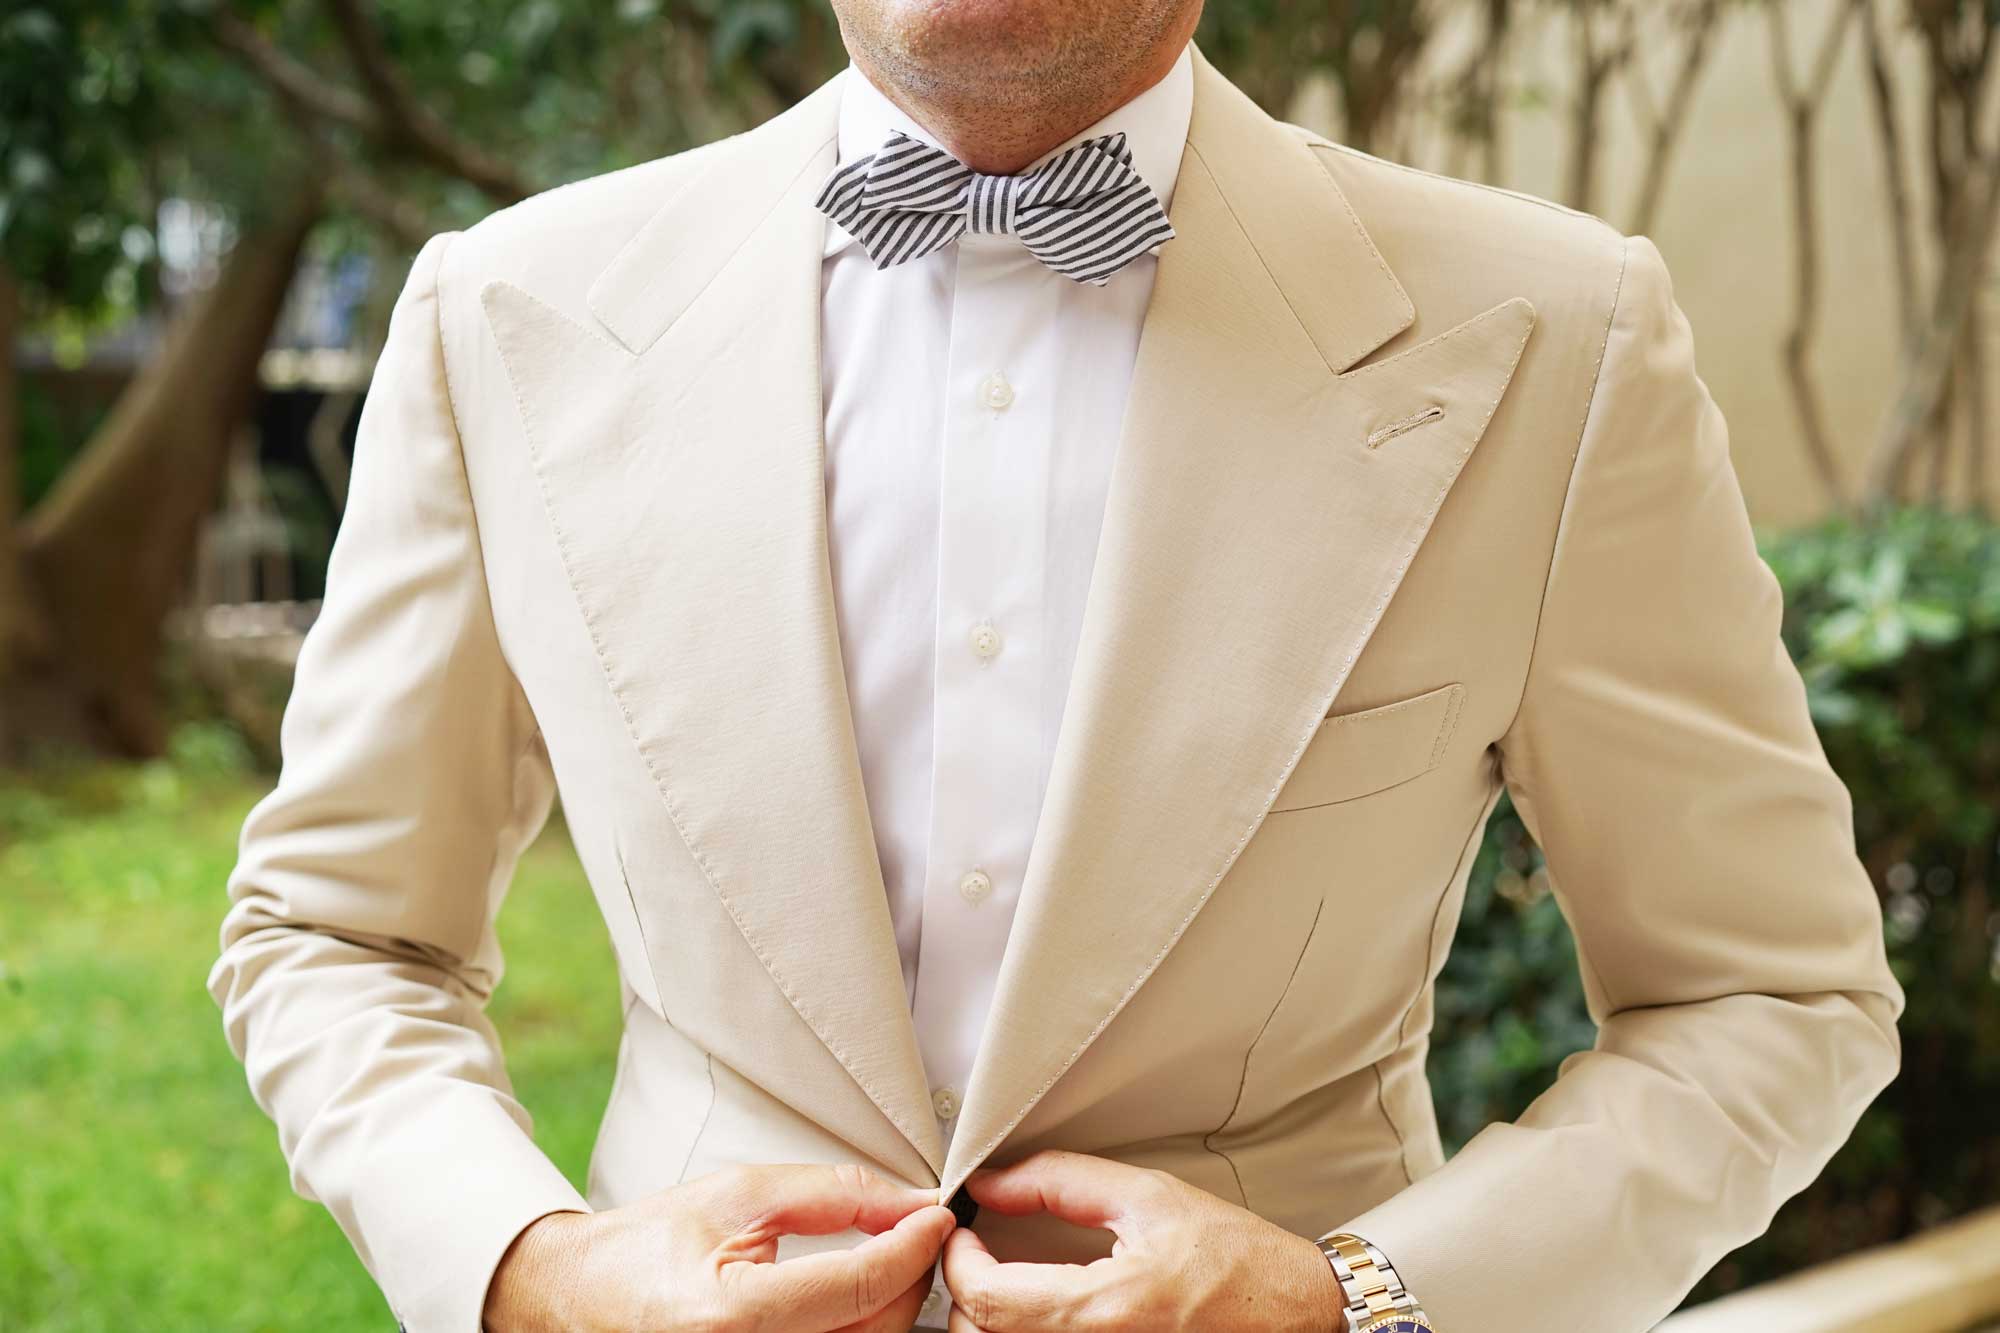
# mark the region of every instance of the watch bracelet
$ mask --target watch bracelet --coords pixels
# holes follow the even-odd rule
[[[1370,1242],[1351,1233],[1329,1232],[1314,1243],[1328,1262],[1343,1295],[1347,1331],[1359,1330],[1381,1317],[1397,1314],[1421,1314],[1421,1309],[1384,1253]]]

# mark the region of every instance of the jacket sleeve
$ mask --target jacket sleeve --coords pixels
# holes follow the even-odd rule
[[[502,971],[492,923],[520,852],[546,820],[554,788],[533,718],[497,644],[442,352],[437,278],[453,233],[439,234],[421,248],[396,304],[359,425],[349,503],[332,553],[323,610],[304,642],[281,732],[283,763],[278,785],[247,817],[209,988],[257,1102],[275,1122],[297,1192],[327,1206],[410,1333],[476,1333],[489,1276],[511,1239],[532,1220],[553,1210],[589,1210],[578,1192],[531,1141],[529,1117],[513,1096],[485,1005]]]
[[[1815,1177],[1898,1067],[1901,992],[1886,963],[1878,901],[1854,848],[1850,796],[1828,764],[1809,719],[1803,685],[1780,641],[1781,590],[1758,554],[1729,456],[1726,423],[1695,370],[1691,331],[1654,243],[1631,236],[1601,364],[1559,526],[1533,655],[1518,713],[1500,741],[1502,771],[1517,808],[1545,852],[1556,897],[1575,935],[1596,1039],[1515,1122],[1488,1126],[1442,1167],[1343,1227],[1378,1244],[1442,1330],[1517,1333],[1576,1328],[1638,1333],[1665,1316],[1720,1257],[1764,1231],[1778,1206]]]

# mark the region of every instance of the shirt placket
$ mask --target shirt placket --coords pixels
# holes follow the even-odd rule
[[[992,999],[1038,815],[1044,664],[1046,516],[1053,406],[1043,367],[1036,364],[1036,328],[1055,313],[1047,273],[1009,237],[968,237],[958,245],[943,420],[935,653],[931,821],[913,1016],[940,1126],[949,1141]]]

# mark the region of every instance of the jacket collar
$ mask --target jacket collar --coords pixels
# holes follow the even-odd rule
[[[1299,133],[1267,116],[1213,67],[1192,41],[1186,51],[1189,114],[1185,151],[1200,156],[1247,237],[1330,368],[1344,371],[1414,321],[1414,306],[1343,196]],[[810,209],[820,181],[837,165],[847,78],[836,74],[786,112],[753,130],[698,150],[702,163],[615,255],[587,289],[589,308],[628,351],[641,355],[671,326],[780,204]],[[1177,95],[1171,74],[1127,106],[1154,96],[1162,125],[1170,124]],[[822,219],[818,238],[822,255],[836,226]]]

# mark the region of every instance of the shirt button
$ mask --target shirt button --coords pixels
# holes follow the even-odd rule
[[[1014,391],[1005,376],[996,370],[981,381],[978,392],[980,403],[997,411],[1006,409],[1014,399]]]
[[[970,643],[973,651],[982,659],[989,659],[996,655],[1001,646],[1001,635],[991,624],[983,622],[973,628],[970,637]]]
[[[951,1120],[959,1110],[959,1093],[954,1087],[944,1086],[933,1090],[933,1109],[940,1120]]]
[[[963,900],[969,904],[976,905],[983,901],[990,893],[993,887],[991,879],[985,872],[976,869],[966,873],[959,882],[958,891]]]

